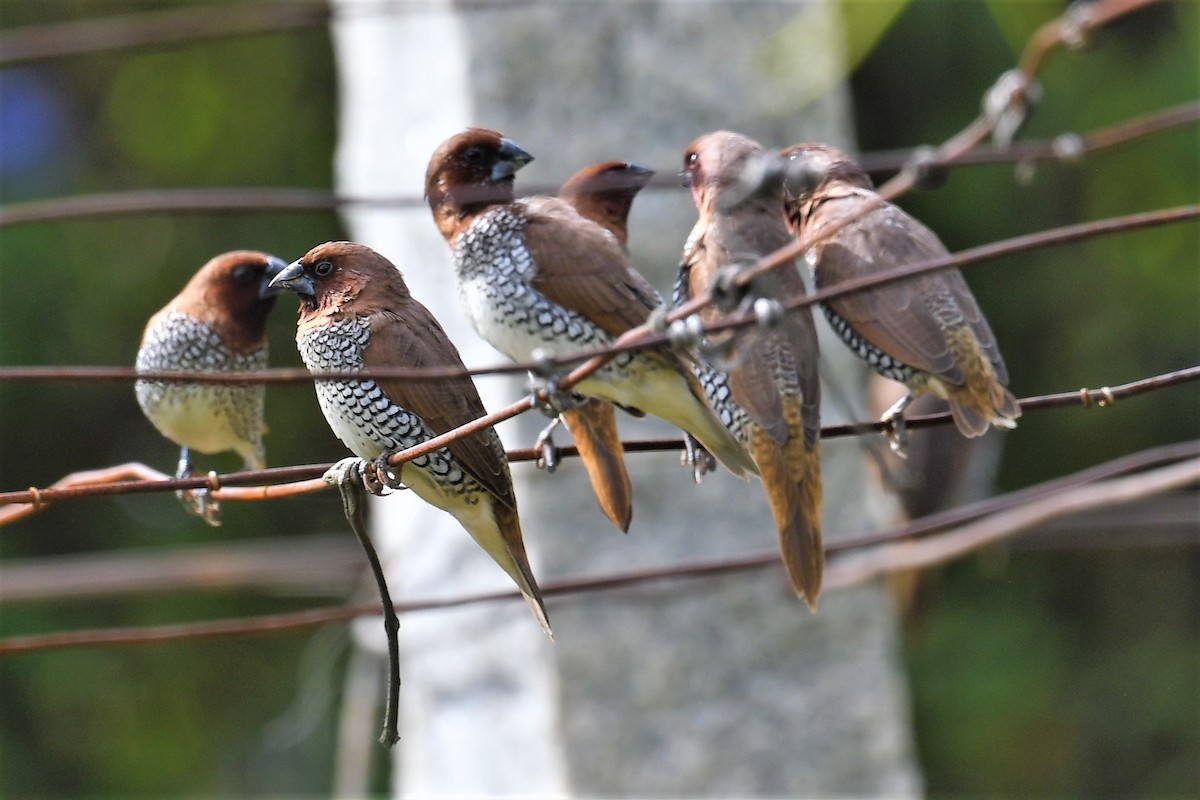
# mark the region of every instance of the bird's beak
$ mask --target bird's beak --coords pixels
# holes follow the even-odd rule
[[[260,299],[266,299],[279,295],[286,287],[274,285],[274,278],[287,268],[287,263],[278,257],[270,256],[267,260],[267,267],[264,273],[263,279],[260,285],[259,295]]]
[[[494,182],[513,177],[521,168],[533,160],[533,156],[514,142],[503,137],[500,141],[499,159],[494,166],[490,175],[490,180]]]
[[[655,174],[654,170],[633,162],[627,162],[625,173],[630,185],[640,188],[648,184]]]
[[[315,296],[315,290],[310,278],[304,274],[302,260],[297,260],[286,266],[269,281],[269,287],[280,290],[288,289],[302,296]]]

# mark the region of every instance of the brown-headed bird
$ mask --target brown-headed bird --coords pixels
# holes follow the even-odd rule
[[[814,610],[822,581],[824,556],[821,533],[822,484],[820,475],[818,345],[811,312],[806,308],[788,313],[766,329],[746,329],[725,341],[732,351],[727,376],[716,366],[713,373],[701,374],[713,404],[740,439],[757,466],[776,524],[782,557],[795,592]],[[718,131],[698,137],[685,151],[683,179],[690,188],[700,216],[685,246],[676,283],[676,305],[710,290],[746,265],[792,241],[782,214],[783,169],[776,153],[767,153],[758,143],[737,133]],[[782,301],[805,293],[803,281],[791,262],[754,280],[750,291],[760,298]],[[707,323],[722,315],[711,303],[699,313]]]
[[[571,433],[591,482],[600,507],[613,523],[624,532],[628,530],[632,514],[632,485],[624,464],[623,449],[613,405],[607,401],[594,398],[582,398],[579,405],[562,409],[559,417]],[[587,166],[575,173],[559,190],[559,196],[583,216],[608,229],[627,252],[627,223],[633,200],[654,174],[653,170],[625,161],[606,161]]]
[[[904,384],[910,391],[882,417],[893,424],[892,448],[904,452],[904,410],[917,395],[928,390],[947,400],[959,431],[966,437],[982,436],[991,424],[1012,429],[1021,410],[1007,387],[1008,373],[992,330],[958,269],[946,269],[834,298],[821,305],[827,319],[845,343],[880,375]],[[806,254],[817,288],[828,288],[845,281],[948,255],[948,251],[932,231],[893,204],[884,202],[812,247]],[[786,214],[793,233],[802,239],[818,235],[823,228],[861,212],[865,204],[879,200],[868,175],[846,153],[821,144],[798,144],[782,151],[790,164],[786,192]]]
[[[465,375],[435,380],[344,379],[316,381],[319,404],[333,432],[359,458],[372,463],[387,485],[405,485],[428,503],[451,514],[515,582],[544,630],[550,632],[547,615],[526,555],[506,453],[494,428],[488,427],[394,468],[387,466],[386,457],[485,415],[486,411],[470,376]],[[397,367],[464,367],[459,353],[434,316],[411,295],[398,268],[367,246],[348,242],[329,242],[316,247],[275,276],[271,285],[292,290],[301,297],[296,340],[300,354],[309,371],[362,370]]]
[[[661,303],[656,291],[634,270],[620,242],[608,229],[586,218],[560,198],[542,196],[514,199],[513,181],[515,173],[533,157],[496,131],[474,128],[451,137],[437,148],[428,165],[425,190],[436,224],[452,250],[461,304],[479,335],[512,360],[530,360],[545,355],[563,357],[610,344],[622,334],[646,322]],[[693,435],[714,456],[739,477],[756,468],[705,401],[702,387],[682,358],[665,346],[615,355],[606,365],[574,386],[572,391],[660,417]]]
[[[266,321],[279,293],[268,284],[285,265],[282,260],[262,252],[242,250],[225,253],[208,261],[170,302],[148,320],[135,363],[137,371],[225,372],[258,370],[267,367],[268,351]],[[232,450],[243,458],[248,469],[262,469],[266,464],[263,444],[264,384],[188,383],[173,381],[139,380],[135,383],[136,398],[143,412],[159,432],[182,448],[175,477],[191,476],[190,450],[211,454]],[[186,509],[216,526],[220,511],[206,490],[178,493]]]

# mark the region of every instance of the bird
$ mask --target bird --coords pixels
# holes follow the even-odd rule
[[[994,334],[959,270],[951,268],[832,298],[822,304],[824,315],[845,344],[882,376],[903,383],[909,392],[882,415],[891,425],[891,448],[903,455],[905,442],[904,411],[914,398],[927,391],[947,400],[957,429],[969,439],[983,435],[991,425],[1012,429],[1022,411],[1008,387],[1008,372]],[[866,213],[810,247],[805,255],[817,288],[825,288],[901,266],[948,256],[948,250],[929,228],[893,204],[881,201],[866,173],[849,155],[826,144],[796,144],[781,151],[789,163],[785,192],[785,214],[794,235],[806,240],[853,215]]]
[[[529,153],[497,131],[472,127],[445,140],[433,153],[426,172],[425,195],[437,226],[452,252],[460,303],[479,336],[512,360],[521,361],[570,356],[612,343],[622,334],[647,322],[664,307],[655,289],[634,269],[615,234],[583,216],[562,198],[538,196],[515,199],[513,184],[515,173],[533,159]],[[707,404],[702,388],[683,357],[665,345],[617,354],[596,372],[573,386],[574,392],[662,418],[692,435],[736,476],[754,472],[755,466]],[[551,398],[556,394],[557,380],[552,378],[546,388]]]
[[[259,251],[239,250],[217,255],[200,268],[177,295],[150,318],[144,330],[135,363],[136,371],[207,372],[251,371],[266,368],[268,358],[267,320],[279,292],[270,286],[271,279],[287,265],[282,259]],[[136,380],[135,395],[143,414],[161,434],[181,447],[175,478],[191,477],[191,450],[210,455],[232,450],[242,457],[248,469],[261,469],[266,465],[263,441],[265,386],[261,384],[197,383],[154,380]],[[219,524],[219,506],[206,489],[177,493],[187,510],[213,525]]]
[[[457,350],[433,314],[410,293],[399,269],[382,255],[362,244],[339,241],[317,245],[274,277],[272,286],[294,291],[300,298],[296,340],[300,355],[309,371],[356,371],[398,367],[420,368],[449,367],[464,369],[464,374],[435,380],[371,379],[325,379],[315,382],[318,403],[333,433],[389,487],[406,486],[427,503],[449,513],[514,581],[542,628],[552,637],[548,616],[525,549],[506,451],[491,425],[393,469],[385,462],[389,456],[486,415],[486,410]],[[382,487],[368,486],[378,495]]]
[[[777,317],[777,322],[711,342],[725,353],[702,379],[710,393],[710,400],[755,462],[775,520],[782,557],[794,592],[815,611],[823,576],[824,558],[821,529],[822,492],[820,454],[820,392],[816,330],[807,306]],[[730,293],[734,276],[747,265],[788,244],[792,239],[782,214],[783,171],[780,157],[746,136],[729,131],[714,131],[698,137],[685,149],[682,178],[691,191],[699,217],[685,244],[676,280],[674,301],[677,306],[706,292]],[[790,262],[753,280],[746,296],[723,301],[760,307],[806,293],[800,274]],[[722,316],[721,310],[710,303],[698,313],[706,324]]]
[[[623,449],[616,418],[615,407],[607,401],[595,398],[579,398],[579,405],[564,409],[538,440],[539,448],[549,442],[548,436],[559,418],[564,423],[574,439],[581,459],[588,473],[599,505],[609,519],[621,530],[627,532],[632,518],[632,484],[624,463]],[[609,230],[628,253],[627,223],[633,200],[654,174],[653,170],[631,162],[611,160],[588,165],[576,172],[559,189],[558,195],[582,215]]]

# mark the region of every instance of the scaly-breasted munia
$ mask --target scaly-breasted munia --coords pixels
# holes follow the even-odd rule
[[[992,424],[1012,429],[1021,410],[1007,387],[1008,373],[992,330],[958,269],[946,269],[833,298],[822,305],[826,318],[845,343],[880,375],[904,383],[910,392],[883,415],[894,424],[893,448],[902,453],[904,441],[903,411],[913,398],[926,390],[948,400],[956,426],[965,437],[978,437]],[[817,288],[828,288],[845,281],[948,255],[948,251],[932,231],[893,204],[884,202],[811,247],[806,255]],[[786,192],[786,214],[793,233],[802,239],[815,236],[828,226],[861,212],[865,204],[879,200],[868,176],[848,155],[824,144],[798,144],[782,151],[790,163]]]
[[[336,379],[316,381],[318,402],[332,431],[358,458],[374,463],[380,476],[398,472],[397,480],[430,504],[451,514],[514,581],[547,634],[551,631],[542,599],[526,555],[506,452],[493,427],[454,440],[444,447],[393,468],[386,465],[386,457],[483,416],[486,412],[472,379],[467,375],[432,380],[374,379]],[[331,242],[317,246],[276,276],[271,285],[295,291],[301,299],[296,340],[300,354],[309,371],[366,371],[387,367],[464,367],[458,352],[434,316],[409,293],[400,271],[387,259],[365,246],[348,242]]]
[[[461,304],[479,335],[511,359],[523,361],[542,354],[563,357],[611,344],[622,334],[645,323],[661,304],[657,292],[635,271],[617,238],[602,226],[582,216],[562,199],[544,196],[514,199],[513,182],[515,173],[533,157],[496,131],[474,128],[451,137],[437,148],[427,168],[425,192],[436,223],[452,250]],[[681,357],[665,346],[617,354],[597,371],[574,386],[572,391],[658,416],[690,433],[731,471],[740,476],[756,468],[706,403],[701,386]]]
[[[266,368],[268,356],[266,321],[279,293],[268,284],[285,265],[281,259],[257,251],[233,251],[213,258],[196,273],[177,296],[148,320],[136,359],[137,371],[219,372],[250,371]],[[137,380],[134,393],[143,412],[160,433],[182,447],[176,477],[190,477],[190,450],[211,454],[234,450],[244,459],[247,469],[261,469],[266,465],[262,439],[265,389],[264,384],[188,383],[175,381]],[[178,493],[186,508],[212,524],[218,524],[219,509],[206,490]]]
[[[623,531],[628,530],[632,514],[632,485],[624,464],[623,450],[613,404],[596,398],[584,398],[579,405],[561,410],[560,417],[572,435],[602,511]],[[558,195],[582,215],[610,231],[627,252],[627,223],[633,200],[654,174],[652,170],[625,161],[606,161],[587,166],[577,172],[562,185]]]
[[[821,533],[822,486],[820,469],[818,347],[812,315],[806,308],[786,313],[773,327],[725,334],[731,362],[727,375],[702,376],[715,406],[756,463],[775,519],[782,557],[795,592],[815,609],[823,575],[824,555]],[[758,143],[737,133],[718,131],[698,137],[685,151],[683,177],[700,215],[685,245],[676,285],[676,304],[712,290],[717,281],[792,241],[782,214],[782,165],[774,152],[768,155]],[[806,292],[800,276],[791,262],[754,280],[752,292],[770,300],[783,301]],[[707,323],[722,316],[711,303],[699,313]]]

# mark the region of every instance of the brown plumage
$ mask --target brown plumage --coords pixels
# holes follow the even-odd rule
[[[294,290],[301,299],[296,341],[303,360],[310,370],[464,366],[458,352],[430,311],[411,296],[399,270],[385,258],[365,246],[347,242],[332,242],[317,246],[278,275],[272,285]],[[427,502],[451,514],[516,583],[547,634],[551,632],[545,609],[525,551],[506,453],[495,430],[489,427],[400,466],[398,480]],[[373,462],[483,416],[486,412],[471,377],[463,376],[432,381],[391,379],[318,381],[316,387],[319,403],[332,431],[360,458]]]
[[[586,398],[581,405],[563,410],[560,416],[573,437],[601,508],[609,519],[623,531],[628,530],[632,514],[632,485],[624,464],[623,450],[613,405],[605,400]],[[560,189],[559,196],[583,216],[601,225],[612,233],[623,248],[627,248],[627,223],[633,199],[654,174],[652,170],[628,162],[606,161],[584,167],[572,176]]]
[[[478,334],[513,360],[528,360],[539,352],[562,357],[609,344],[626,331],[645,323],[662,302],[656,292],[632,267],[620,243],[610,231],[577,213],[566,201],[549,197],[513,198],[513,176],[532,156],[493,130],[470,129],[445,141],[432,156],[426,176],[426,194],[436,223],[453,250],[460,300]],[[690,433],[736,475],[755,471],[755,466],[703,399],[703,388],[680,357],[667,347],[617,355],[607,365],[575,386],[575,392],[659,416]]]
[[[256,251],[233,251],[211,259],[191,278],[180,293],[148,320],[136,359],[136,368],[141,371],[225,372],[261,370],[267,366],[268,348],[265,323],[279,293],[268,285],[273,276],[286,265],[281,259]],[[232,450],[240,454],[249,470],[266,466],[262,439],[265,387],[261,384],[243,385],[140,380],[135,383],[136,398],[144,414],[161,433],[182,448],[176,477],[190,476],[190,450],[211,454]],[[217,525],[218,508],[205,491],[180,494],[186,509]]]
[[[949,401],[957,429],[968,438],[983,435],[991,424],[1012,429],[1021,410],[1007,388],[1008,374],[992,330],[958,269],[951,269],[900,281],[833,299],[822,305],[827,318],[846,344],[883,376],[905,384],[910,393],[884,415],[898,426],[897,444],[903,444],[903,409],[920,393],[928,390]],[[891,203],[884,203],[812,247],[807,255],[817,288],[826,288],[848,280],[947,255],[947,250],[932,231]],[[867,174],[843,152],[821,144],[799,144],[782,151],[792,166],[786,196],[786,214],[793,233],[802,238],[813,236],[832,223],[858,211],[877,197]]]
[[[748,330],[736,335],[745,341],[734,339],[727,393],[711,389],[710,400],[739,437],[756,464],[775,519],[782,557],[795,592],[814,610],[822,581],[824,554],[821,535],[820,423],[817,337],[811,314],[807,308],[787,314],[777,326],[761,331]],[[684,180],[690,187],[700,216],[685,246],[677,282],[677,304],[710,290],[724,270],[755,261],[792,240],[781,214],[783,174],[773,153],[768,155],[755,141],[736,133],[717,131],[697,138],[684,153]],[[760,296],[781,300],[805,293],[803,282],[792,263],[757,278],[751,290]],[[721,315],[711,304],[700,313],[706,323]],[[707,386],[719,386],[724,376],[708,374],[704,379]]]

